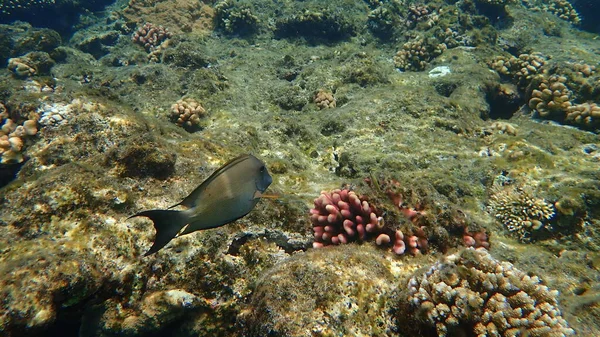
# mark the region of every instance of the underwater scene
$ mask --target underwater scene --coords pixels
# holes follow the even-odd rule
[[[213,336],[252,337],[332,337],[355,336],[412,337],[600,337],[600,0],[0,0],[0,337],[170,337]]]

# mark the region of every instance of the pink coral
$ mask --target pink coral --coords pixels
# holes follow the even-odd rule
[[[399,255],[404,254],[407,250],[414,255],[423,252],[427,249],[427,238],[423,230],[419,229],[409,236],[405,237],[401,230],[393,230],[385,227],[383,218],[377,215],[376,210],[365,198],[359,196],[353,191],[346,189],[337,189],[330,192],[322,191],[320,196],[314,200],[315,207],[310,211],[314,234],[313,248],[319,248],[329,245],[345,244],[351,242],[364,241],[370,238],[375,238],[375,243],[379,246],[391,246],[393,251]],[[410,219],[413,214],[405,214]]]
[[[322,191],[320,196],[313,201],[315,206],[311,211],[311,220],[313,227],[315,238],[313,245],[316,249],[325,245],[345,243],[361,240],[365,240],[367,233],[379,232],[383,224],[382,218],[378,218],[374,210],[366,200],[361,200],[355,192],[345,189],[337,189],[330,192]]]

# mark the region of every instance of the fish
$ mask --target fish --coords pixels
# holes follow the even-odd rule
[[[180,202],[166,209],[145,210],[127,218],[146,217],[153,221],[156,233],[153,245],[143,256],[154,254],[164,247],[174,238],[194,232],[223,226],[243,217],[253,210],[265,191],[272,182],[272,178],[263,162],[251,154],[244,154],[229,161],[214,172],[185,198]],[[178,206],[185,206],[186,210],[171,210]]]

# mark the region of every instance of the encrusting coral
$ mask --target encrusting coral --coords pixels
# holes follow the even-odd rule
[[[399,322],[409,322],[402,325],[421,332],[434,331],[439,337],[463,335],[482,337],[489,336],[507,337],[522,336],[574,336],[575,332],[564,319],[558,306],[558,291],[549,289],[537,276],[532,276],[514,267],[510,262],[501,262],[493,258],[486,250],[469,248],[459,253],[448,256],[438,262],[422,275],[413,277],[409,280],[407,294],[400,306],[405,308],[399,312]]]

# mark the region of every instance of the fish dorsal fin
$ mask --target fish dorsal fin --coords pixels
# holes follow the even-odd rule
[[[196,206],[196,202],[199,198],[199,197],[209,184],[222,174],[232,167],[250,158],[250,155],[246,154],[237,157],[231,160],[219,168],[200,185],[185,198],[181,202],[168,208],[170,209],[175,207],[181,205],[188,208],[192,208]]]

